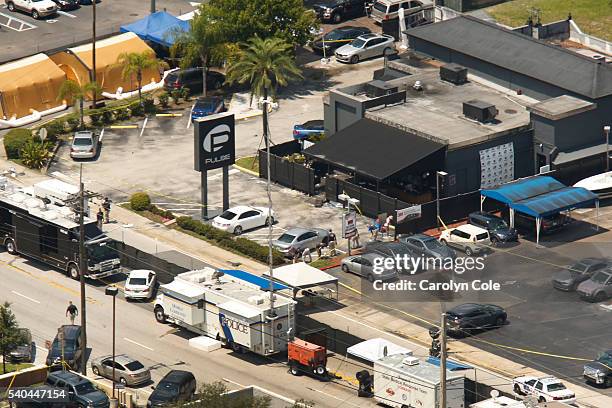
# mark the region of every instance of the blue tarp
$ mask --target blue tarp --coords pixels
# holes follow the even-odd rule
[[[552,177],[544,176],[538,176],[530,178],[519,180],[506,184],[494,189],[481,190],[481,195],[504,203],[516,211],[535,217],[544,217],[575,208],[593,205],[598,199],[597,195],[588,190],[578,187],[567,187]]]
[[[473,368],[473,367],[456,362],[447,359],[446,361],[446,365],[448,370],[453,371],[465,370]],[[430,356],[427,361],[431,364],[438,366],[440,366],[440,362],[439,358],[434,357]]]
[[[268,278],[263,277],[256,275],[240,270],[227,270],[223,269],[219,271],[233,277],[247,282],[259,286],[263,290],[269,290],[270,286],[270,282]],[[274,291],[279,290],[290,289],[286,286],[278,283],[274,283]]]
[[[151,41],[169,47],[174,43],[174,32],[178,30],[185,31],[190,31],[190,25],[188,21],[181,20],[164,11],[159,11],[133,23],[120,27],[120,32],[132,32],[139,36],[141,39]]]

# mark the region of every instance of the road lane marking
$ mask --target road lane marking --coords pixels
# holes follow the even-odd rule
[[[154,349],[137,342],[128,338],[124,338],[126,337],[122,338],[126,341],[139,346],[148,350],[153,351],[154,351]]]
[[[355,407],[361,407],[361,405],[358,405],[351,402],[347,400],[339,398],[339,397],[333,395],[320,390],[309,387],[306,388],[312,391],[317,392],[331,398],[333,398],[339,401],[342,401],[343,404],[348,404]]]
[[[40,304],[41,302],[37,300],[22,294],[18,292],[13,290],[12,293],[16,295],[24,298],[30,301],[35,303]]]
[[[60,10],[61,11],[57,11],[58,14],[64,15],[71,18],[77,18],[77,16],[71,14]]]
[[[239,383],[226,378],[222,378],[223,381],[227,382],[240,387],[242,388],[246,388],[245,386]]]
[[[139,138],[142,138],[144,131],[148,122],[148,117],[145,117],[144,121],[143,122],[142,128],[140,133]]]
[[[48,352],[49,350],[47,348],[36,345],[35,347],[40,350],[42,351],[46,351]]]

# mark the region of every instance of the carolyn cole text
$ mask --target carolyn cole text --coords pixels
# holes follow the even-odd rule
[[[415,291],[419,290],[424,291],[451,291],[457,293],[471,290],[478,291],[497,291],[501,290],[501,284],[490,280],[488,281],[476,280],[469,282],[456,282],[452,280],[445,282],[433,282],[426,280],[416,281],[401,280],[393,282],[385,282],[377,280],[372,283],[375,291]]]
[[[398,254],[393,257],[385,257],[375,258],[373,264],[373,271],[378,274],[382,273],[389,270],[401,271],[405,273],[415,274],[418,271],[434,270],[443,271],[452,271],[458,274],[462,274],[467,271],[472,271],[474,270],[481,271],[485,268],[484,257],[476,257],[454,258],[448,257],[444,258],[424,257],[413,257],[406,254],[402,255]]]

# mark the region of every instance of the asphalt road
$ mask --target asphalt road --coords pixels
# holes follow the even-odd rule
[[[239,385],[256,385],[293,399],[304,398],[314,401],[317,407],[354,406],[375,406],[370,401],[359,399],[352,388],[334,383],[324,383],[307,376],[301,376],[298,381],[288,373],[283,357],[266,359],[250,354],[236,354],[224,348],[208,354],[189,348],[187,341],[192,335],[168,325],[158,324],[154,319],[151,305],[146,303],[129,303],[118,297],[117,304],[117,353],[125,353],[139,360],[145,365],[151,367],[153,381],[157,382],[170,369],[185,369],[193,372],[199,382],[226,381],[228,388],[235,389]],[[0,281],[5,282],[0,289],[0,300],[11,302],[13,310],[21,326],[30,328],[37,347],[37,361],[43,361],[47,353],[44,349],[45,340],[52,340],[59,326],[69,323],[64,313],[70,299],[79,306],[79,283],[54,270],[50,270],[39,264],[2,252],[0,256]],[[103,287],[87,286],[88,345],[91,359],[111,352],[111,298],[104,295]],[[148,384],[141,388],[147,390]]]

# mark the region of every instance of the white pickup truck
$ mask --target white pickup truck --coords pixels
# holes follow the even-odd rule
[[[58,7],[54,1],[50,0],[7,0],[6,3],[8,9],[12,12],[17,10],[21,10],[31,15],[35,19],[51,15],[56,14],[58,10]]]

